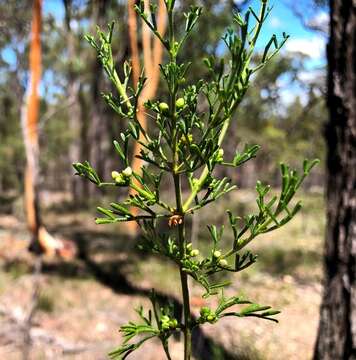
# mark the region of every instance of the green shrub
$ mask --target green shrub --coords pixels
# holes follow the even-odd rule
[[[153,290],[151,297],[152,308],[145,312],[143,308],[136,310],[142,321],[121,326],[124,341],[122,345],[110,353],[111,358],[125,358],[149,339],[157,337],[161,341],[168,359],[170,359],[168,340],[176,331],[184,334],[184,360],[190,359],[192,350],[191,335],[193,329],[205,323],[215,324],[223,317],[256,317],[273,321],[279,312],[268,306],[256,304],[240,296],[225,297],[221,289],[228,285],[227,281],[214,282],[214,274],[226,272],[239,272],[256,262],[256,255],[243,250],[256,236],[275,230],[290,221],[301,208],[301,204],[290,205],[293,196],[317,161],[305,160],[301,174],[281,163],[282,187],[278,196],[269,195],[270,187],[260,182],[256,184],[258,212],[241,218],[226,210],[233,237],[231,248],[224,253],[220,244],[224,229],[209,224],[208,229],[211,239],[211,249],[205,257],[187,241],[185,234],[186,219],[236,188],[227,178],[218,178],[214,172],[214,168],[223,166],[236,168],[255,157],[259,149],[259,145],[246,145],[243,152],[237,152],[232,159],[225,159],[222,146],[234,114],[248,88],[251,77],[256,71],[261,70],[280,49],[288,38],[284,33],[280,43],[274,34],[267,44],[259,63],[252,62],[255,46],[263,24],[270,10],[266,0],[262,0],[259,15],[250,8],[244,17],[237,13],[233,15],[233,23],[223,38],[229,54],[228,61],[218,60],[212,56],[202,60],[209,71],[209,80],[200,79],[195,85],[185,85],[189,70],[189,64],[178,62],[179,56],[202,13],[202,8],[193,5],[185,15],[186,21],[185,32],[182,38],[176,38],[174,30],[174,0],[165,0],[168,20],[168,36],[163,38],[158,32],[154,14],[156,9],[151,5],[151,18],[145,12],[142,0],[136,7],[136,11],[162,43],[169,56],[169,62],[160,66],[162,77],[167,87],[169,96],[165,101],[148,100],[144,107],[157,126],[149,132],[142,127],[137,117],[139,97],[147,79],[141,77],[136,87],[129,87],[131,69],[129,64],[125,64],[123,71],[125,79],[121,80],[116,70],[111,47],[113,23],[106,34],[98,28],[98,40],[91,36],[85,37],[96,51],[106,73],[118,92],[115,96],[109,93],[103,95],[106,102],[121,117],[128,121],[127,129],[114,144],[122,164],[122,170],[114,169],[112,173],[112,181],[103,181],[88,162],[73,164],[78,174],[99,186],[127,187],[136,190],[136,194],[120,202],[111,202],[110,208],[98,207],[97,210],[104,216],[96,219],[97,224],[109,224],[127,221],[136,221],[142,229],[142,239],[138,247],[167,257],[175,264],[180,275],[182,291],[183,320],[176,316],[177,310],[168,304],[159,303]],[[204,290],[203,298],[219,295],[218,307],[202,307],[199,316],[195,318],[191,316],[188,277],[200,284]],[[138,142],[142,148],[139,157],[150,166],[143,166],[140,173],[133,172],[130,166],[129,142]],[[160,183],[164,177],[171,177],[175,203],[168,203],[162,200]],[[158,226],[161,221],[169,225],[169,231],[163,233]],[[182,185],[188,186],[189,195],[183,200]],[[132,206],[138,208],[141,212],[135,216],[131,211]],[[201,103],[205,103],[205,111],[201,110]]]

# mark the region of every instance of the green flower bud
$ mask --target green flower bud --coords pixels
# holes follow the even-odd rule
[[[198,256],[200,252],[199,251],[198,249],[195,249],[191,251],[190,255],[193,257],[194,257]]]
[[[211,309],[208,307],[202,307],[200,310],[200,315],[203,317],[205,317],[211,313]]]
[[[168,330],[170,327],[170,320],[169,316],[165,315],[163,315],[160,320],[161,322],[161,326],[163,330]]]
[[[219,261],[219,265],[223,267],[226,267],[228,264],[227,260],[223,259],[220,259]]]
[[[125,177],[129,177],[127,178],[131,177],[132,173],[132,170],[130,166],[126,168],[125,168],[122,173],[124,176]]]
[[[217,250],[215,251],[214,251],[213,255],[215,258],[219,258],[222,254],[221,255],[221,251]]]
[[[207,316],[208,323],[209,322],[211,323],[215,322],[216,318],[215,314],[211,314]]]
[[[218,153],[216,157],[216,162],[220,163],[224,161],[223,160],[224,150],[222,149],[220,149],[219,148]]]
[[[127,183],[126,178],[125,180],[122,174],[117,174],[119,175],[115,177],[115,182],[119,185],[126,185]]]
[[[171,329],[175,329],[178,325],[178,321],[175,319],[171,319],[169,322],[169,326]]]
[[[191,250],[192,248],[192,243],[188,243],[190,244],[187,244],[186,248],[188,249],[186,250]]]
[[[119,176],[120,176],[120,173],[117,171],[112,171],[111,175],[114,180]]]
[[[179,110],[183,108],[185,104],[185,102],[184,98],[178,98],[176,101],[176,108]]]
[[[166,115],[169,114],[169,107],[167,103],[163,102],[162,101],[159,105],[159,108],[162,113]]]

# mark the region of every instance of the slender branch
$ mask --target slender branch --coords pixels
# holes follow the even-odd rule
[[[206,166],[201,174],[197,183],[193,189],[190,195],[183,205],[183,210],[184,212],[188,210],[190,205],[194,200],[198,193],[201,189],[202,188],[207,177],[209,173],[208,167]],[[221,131],[218,142],[219,146],[221,146],[229,126],[231,117],[230,119],[230,117],[226,119]]]
[[[114,84],[116,87],[119,94],[123,97],[124,101],[123,101],[129,109],[133,109],[131,108],[133,107],[127,94],[125,88],[121,82],[121,81],[115,69],[113,72],[113,80]]]
[[[190,303],[189,294],[188,279],[187,275],[183,270],[181,263],[179,268],[183,300],[184,325],[183,329],[184,337],[184,360],[189,360],[191,356],[191,324]],[[178,225],[178,237],[180,253],[183,259],[186,255],[185,223],[184,219],[183,217],[183,222]],[[180,179],[180,175],[174,175],[175,192],[177,204],[177,211],[182,214],[183,209],[182,207],[181,184]]]
[[[168,345],[166,342],[162,341],[162,344],[166,355],[168,360],[172,360],[172,359],[170,355]]]
[[[249,56],[248,57],[241,72],[241,76],[244,78],[246,76],[246,72],[249,66],[252,56],[259,34],[261,30],[266,11],[267,5],[267,1],[263,1],[261,7],[259,17],[259,21],[255,29],[250,46]],[[183,205],[183,210],[186,211],[197,195],[203,186],[209,173],[208,167],[206,165],[205,167],[190,195]],[[219,136],[218,144],[220,147],[225,137],[230,124],[231,119],[231,115],[226,118],[224,122]],[[220,105],[218,112],[220,112]]]

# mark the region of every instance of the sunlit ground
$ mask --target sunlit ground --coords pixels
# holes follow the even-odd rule
[[[120,324],[136,318],[133,309],[140,304],[148,305],[147,296],[152,286],[162,293],[179,299],[180,289],[175,267],[164,260],[135,250],[135,240],[123,234],[124,226],[97,226],[93,222],[94,213],[57,213],[49,210],[46,214],[46,222],[53,233],[79,241],[82,252],[78,260],[68,263],[46,260],[41,278],[41,292],[31,331],[33,359],[105,359],[106,353],[121,341],[118,330]],[[232,319],[221,321],[217,326],[205,325],[202,330],[216,344],[215,359],[224,359],[222,347],[237,359],[307,359],[311,358],[317,327],[321,288],[324,217],[323,194],[315,192],[301,196],[305,206],[302,212],[284,228],[256,239],[248,249],[259,255],[258,262],[246,270],[230,277],[231,285],[224,295],[239,295],[264,305],[269,305],[283,312],[278,316],[279,324],[257,319]],[[33,288],[33,257],[26,252],[28,236],[19,210],[19,218],[2,215],[0,223],[0,344],[0,359],[21,359],[22,339],[21,329],[28,314]],[[224,209],[229,208],[235,213],[243,214],[253,209],[254,193],[247,191],[237,191],[233,198],[219,202],[201,211],[194,226],[194,247],[198,247],[202,253],[209,251],[209,240],[206,224],[228,222]],[[153,342],[144,346],[132,359],[165,359],[158,344]],[[203,300],[201,287],[192,283],[192,309],[196,314],[203,305],[215,305],[216,299]],[[178,359],[181,348],[176,341],[172,340],[172,351],[174,358]],[[226,240],[223,246],[228,246],[231,235],[226,225]]]

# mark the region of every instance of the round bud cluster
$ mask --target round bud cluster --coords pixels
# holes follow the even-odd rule
[[[222,255],[222,254],[220,250],[215,250],[213,253],[213,258],[215,258],[216,259],[218,264],[223,267],[224,267],[228,266],[228,264],[227,260],[226,260],[222,258],[221,259]]]
[[[220,259],[219,261],[219,265],[223,267],[227,267],[228,265],[228,263],[226,259]]]
[[[159,104],[159,108],[162,114],[167,115],[169,115],[169,107],[167,103],[163,102],[162,102],[160,103]]]
[[[216,161],[217,163],[221,163],[223,162],[224,150],[220,148],[218,151],[217,155],[216,156]]]
[[[176,101],[176,106],[177,110],[179,110],[183,109],[185,105],[185,101],[184,98],[178,98]]]
[[[129,167],[125,168],[122,172],[123,176],[126,177],[130,178],[132,174],[132,170],[131,167]]]
[[[200,253],[198,249],[193,249],[190,254],[192,256],[190,257],[195,257],[199,255],[199,253]]]
[[[162,315],[160,319],[162,329],[165,330],[170,330],[176,329],[178,325],[178,321],[176,319],[172,318],[171,318],[167,315]]]
[[[200,310],[201,322],[207,322],[211,323],[211,324],[216,322],[217,321],[217,317],[214,311],[212,310],[208,307],[202,307]]]
[[[198,249],[193,249],[192,247],[192,243],[189,243],[186,247],[186,251],[187,255],[191,257],[195,257],[199,255],[200,253]]]
[[[121,175],[120,174],[118,171],[117,171],[112,171],[111,175],[114,180]]]
[[[132,176],[132,171],[131,167],[127,167],[120,173],[116,171],[112,171],[111,175],[116,184],[120,186],[126,186],[128,185],[130,181],[130,177]]]

